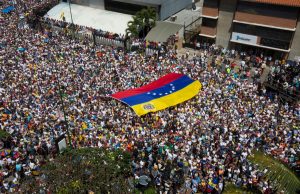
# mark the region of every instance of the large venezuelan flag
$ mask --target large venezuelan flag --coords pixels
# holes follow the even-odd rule
[[[150,112],[155,112],[178,104],[190,99],[196,95],[197,95],[202,86],[200,82],[197,79],[196,81],[183,74],[170,73],[151,83],[142,87],[128,90],[116,93],[110,96],[125,103],[131,107],[135,112],[139,116],[146,114]]]

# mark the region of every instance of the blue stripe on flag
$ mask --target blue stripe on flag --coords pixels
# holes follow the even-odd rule
[[[152,100],[158,98],[165,96],[178,91],[182,89],[195,81],[196,80],[193,80],[187,76],[182,76],[182,77],[161,87],[151,91],[136,95],[125,98],[122,98],[121,100],[126,103],[130,106],[135,106],[133,105],[144,103]]]

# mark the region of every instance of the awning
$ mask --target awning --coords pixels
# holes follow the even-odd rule
[[[295,7],[300,7],[300,1],[296,0],[253,0],[254,2],[261,3],[271,4],[278,5],[290,6]]]
[[[236,43],[248,45],[262,48],[273,50],[284,52],[289,53],[290,51],[290,49],[286,50],[287,49],[282,49],[273,47],[267,46],[256,44],[248,43],[241,41],[239,41],[231,39],[230,41]]]
[[[216,38],[216,29],[215,27],[201,26],[200,32],[199,35],[202,36],[203,36],[211,38]]]
[[[147,35],[145,39],[148,41],[161,42],[166,42],[168,38],[172,35],[176,34],[182,27],[183,29],[183,25],[171,23],[169,22],[161,22],[157,21],[156,24],[156,26],[150,30],[150,31]]]

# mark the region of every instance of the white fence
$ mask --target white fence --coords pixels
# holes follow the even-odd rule
[[[96,44],[101,45],[110,45],[116,47],[124,47],[124,42],[122,41],[111,39],[99,36],[95,36],[95,38]]]

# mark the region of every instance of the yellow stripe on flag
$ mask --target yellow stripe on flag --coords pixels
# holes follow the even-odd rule
[[[160,98],[159,98],[143,103],[132,106],[132,108],[135,112],[137,115],[141,116],[150,112],[154,112],[173,106],[183,102],[192,98],[196,95],[197,95],[202,86],[200,82],[198,81],[194,81],[194,82],[190,84],[184,88],[173,93]]]

